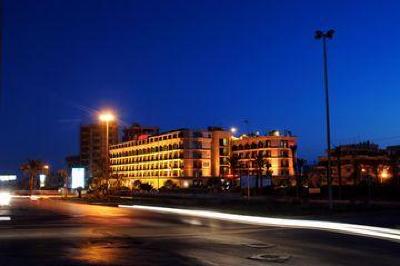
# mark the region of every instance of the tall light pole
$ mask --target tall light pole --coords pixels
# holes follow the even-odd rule
[[[115,120],[115,116],[113,113],[109,112],[102,112],[104,113],[100,113],[99,118],[100,121],[106,123],[106,142],[105,146],[106,152],[106,175],[107,181],[109,178],[109,123]],[[108,183],[107,185],[109,185]]]
[[[332,184],[331,171],[331,144],[330,121],[330,115],[329,100],[328,77],[327,54],[327,48],[326,41],[332,39],[335,32],[333,29],[331,29],[325,32],[319,30],[315,32],[315,36],[314,36],[316,40],[322,40],[323,45],[324,77],[325,100],[326,110],[326,125],[327,135],[326,133],[327,141],[327,156],[328,160],[327,167],[327,180],[328,186],[329,208],[332,209],[333,207]]]

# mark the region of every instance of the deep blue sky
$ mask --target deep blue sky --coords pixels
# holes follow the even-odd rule
[[[95,118],[89,112],[108,107],[116,110],[121,120],[127,123],[137,121],[167,129],[179,127],[204,127],[208,125],[236,126],[245,130],[244,119],[250,120],[250,129],[291,129],[299,138],[300,155],[312,160],[323,152],[325,140],[321,44],[313,39],[313,30],[335,28],[337,32],[334,40],[329,43],[333,144],[372,139],[382,145],[400,143],[399,103],[400,95],[400,15],[400,1],[266,1],[121,1],[79,0],[57,1],[5,0],[3,24],[3,96],[0,116],[0,170],[14,170],[26,158],[41,158],[58,167],[62,165],[65,156],[78,153],[78,124]]]

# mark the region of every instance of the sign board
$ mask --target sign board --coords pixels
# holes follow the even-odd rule
[[[46,179],[46,175],[42,174],[40,174],[39,177],[40,183],[40,187],[42,187],[40,188],[45,187]]]
[[[71,183],[71,188],[73,189],[80,188],[78,187],[84,188],[85,184],[85,168],[72,168],[71,175],[72,182]]]

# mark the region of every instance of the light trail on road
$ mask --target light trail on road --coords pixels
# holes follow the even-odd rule
[[[162,207],[138,205],[118,205],[122,208],[130,208],[165,213],[189,216],[204,218],[215,219],[232,222],[256,225],[286,227],[325,230],[340,233],[378,238],[396,242],[400,242],[400,230],[380,227],[352,224],[332,222],[324,221],[281,218],[275,218],[243,215],[229,214],[215,211],[197,210]]]

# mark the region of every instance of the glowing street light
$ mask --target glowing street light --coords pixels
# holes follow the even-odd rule
[[[237,132],[237,128],[233,127],[231,127],[230,130],[232,134],[235,134]]]
[[[104,113],[100,113],[99,118],[100,121],[103,122],[111,122],[115,120],[115,115],[113,113],[109,112],[102,112]]]
[[[105,122],[106,124],[106,143],[105,147],[106,151],[106,176],[108,179],[109,175],[109,123],[115,120],[116,119],[114,114],[108,111],[106,111],[99,114],[99,118],[100,122]]]

